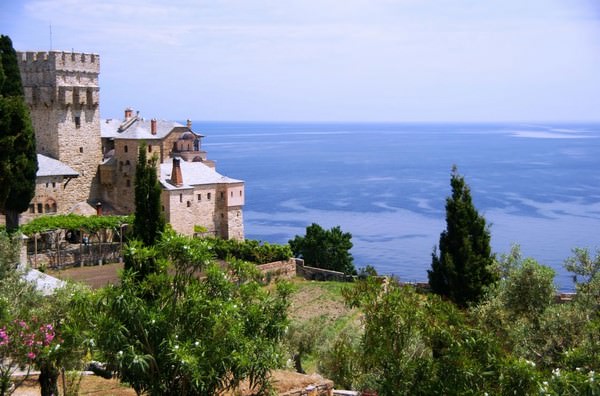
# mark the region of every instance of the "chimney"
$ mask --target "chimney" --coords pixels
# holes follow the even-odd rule
[[[177,187],[181,187],[183,185],[183,181],[181,169],[180,164],[180,159],[174,158],[173,159],[173,166],[171,176],[171,184],[172,184]]]
[[[187,119],[187,121],[186,125],[188,129],[191,129],[192,125],[192,121],[189,119]]]
[[[98,216],[102,216],[102,204],[101,202],[97,202],[96,207],[96,215]]]
[[[133,110],[130,108],[126,108],[125,111],[125,120],[129,120],[132,116],[132,114]]]
[[[157,131],[157,121],[154,117],[152,120],[151,118],[151,133],[152,135],[156,135]]]

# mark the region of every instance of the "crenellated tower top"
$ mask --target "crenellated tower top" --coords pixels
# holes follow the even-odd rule
[[[99,55],[95,54],[80,53],[59,51],[41,52],[36,52],[28,51],[28,52],[18,52],[20,67],[27,69],[29,71],[35,71],[39,72],[48,71],[62,71],[99,73],[100,60]]]

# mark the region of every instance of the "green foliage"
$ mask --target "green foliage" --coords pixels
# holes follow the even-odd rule
[[[428,271],[429,283],[434,292],[448,298],[460,306],[465,307],[470,303],[477,302],[481,299],[487,287],[496,281],[495,273],[491,270],[493,262],[490,244],[490,234],[485,220],[477,211],[472,202],[470,191],[463,177],[459,175],[455,165],[452,171],[451,179],[452,195],[446,199],[446,230],[441,233],[439,245],[439,254],[434,251],[432,255],[432,268]]]
[[[509,310],[512,319],[522,317],[532,320],[536,320],[552,303],[555,297],[556,291],[554,284],[554,278],[555,274],[554,270],[549,267],[541,265],[531,258],[521,259],[521,257],[518,246],[514,246],[511,255],[502,257],[500,266],[504,268],[504,272],[500,283],[497,292],[499,296],[503,301],[504,306]]]
[[[305,373],[305,372],[302,366],[302,359],[308,354],[312,353],[318,345],[325,341],[324,338],[323,329],[325,325],[325,318],[320,316],[303,323],[294,322],[290,324],[285,340],[289,350],[290,350],[296,371],[300,373]]]
[[[600,315],[600,250],[597,250],[594,257],[591,256],[589,250],[580,248],[573,249],[574,256],[567,259],[565,263],[565,268],[573,274],[573,279],[575,283],[577,292],[576,301],[582,308],[589,311],[595,315]]]
[[[0,96],[11,97],[24,95],[20,74],[18,66],[17,55],[13,47],[10,37],[4,35],[0,35],[0,60],[3,78],[0,81]]]
[[[358,375],[361,388],[374,388],[382,395],[476,394],[500,388],[499,377],[504,359],[503,352],[494,337],[489,334],[471,326],[464,313],[448,302],[442,301],[438,296],[418,294],[412,286],[400,286],[394,281],[369,279],[357,282],[356,287],[347,293],[348,303],[362,307],[365,326],[359,352],[360,369]]]
[[[341,389],[351,389],[358,385],[357,380],[357,373],[360,373],[359,362],[359,342],[358,331],[345,329],[338,334],[331,343],[321,354],[319,365],[319,370],[325,377],[334,381],[335,387]]]
[[[165,229],[165,221],[162,215],[161,208],[160,198],[162,191],[161,187],[158,181],[156,166],[157,158],[154,157],[148,162],[146,154],[146,144],[142,143],[139,148],[135,179],[135,217],[133,225],[134,236],[148,246],[152,245],[159,239],[160,233]]]
[[[352,235],[349,233],[344,233],[339,226],[334,227],[329,230],[324,229],[319,225],[314,223],[307,227],[305,236],[294,236],[296,237],[288,242],[295,256],[303,259],[307,265],[325,269],[343,272],[346,274],[356,274],[356,270],[353,263],[353,258],[350,251],[353,245],[351,241]]]
[[[242,380],[248,379],[252,387],[259,392],[268,390],[268,371],[281,363],[281,352],[279,345],[287,326],[286,311],[290,289],[284,284],[278,284],[275,290],[262,288],[247,271],[249,267],[241,263],[234,263],[234,272],[232,276],[211,262],[211,252],[206,241],[184,237],[166,232],[156,246],[155,257],[168,263],[140,280],[133,271],[124,271],[120,286],[112,286],[101,291],[97,299],[95,325],[102,357],[125,383],[130,384],[137,392],[154,395],[171,394],[216,394],[221,391],[238,387]],[[147,252],[137,249],[129,253],[143,265]],[[204,277],[200,279],[196,271],[203,271]]]
[[[107,229],[118,229],[125,224],[130,224],[133,220],[133,216],[86,216],[73,214],[63,215],[40,216],[25,224],[20,227],[20,231],[27,236],[31,236],[40,233],[57,230],[82,230],[88,233],[93,233]]]
[[[19,260],[19,255],[21,243],[19,234],[9,234],[4,230],[0,230],[0,280],[5,279],[10,273],[14,271]]]
[[[35,194],[35,182],[38,165],[35,144],[35,137],[28,109],[23,96],[23,90],[15,52],[9,36],[0,35],[0,61],[2,65],[3,75],[2,83],[0,89],[0,210],[5,211],[7,229],[10,233],[18,228],[18,214],[28,209],[29,203]]]
[[[230,239],[212,238],[206,238],[217,258],[224,260],[230,258],[235,258],[257,264],[263,264],[278,261],[287,260],[294,255],[288,245],[281,245],[253,240],[244,240],[242,241]]]

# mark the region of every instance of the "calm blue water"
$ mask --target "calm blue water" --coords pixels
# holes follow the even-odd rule
[[[600,124],[549,125],[535,124],[458,124],[228,123],[194,122],[195,129],[206,135],[202,145],[210,158],[216,160],[219,173],[246,181],[245,230],[248,238],[284,244],[297,234],[304,234],[306,225],[315,222],[327,228],[338,225],[353,235],[353,253],[357,268],[371,263],[380,273],[394,274],[407,281],[425,281],[431,260],[431,252],[445,226],[445,199],[450,193],[449,179],[452,165],[456,164],[470,186],[475,205],[491,225],[492,245],[495,253],[507,253],[514,242],[520,244],[523,254],[553,267],[557,272],[557,284],[563,290],[572,289],[570,278],[562,268],[563,261],[570,256],[572,247],[598,248],[600,221]]]

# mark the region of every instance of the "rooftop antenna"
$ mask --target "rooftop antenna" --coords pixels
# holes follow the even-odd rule
[[[49,32],[50,46],[50,50],[53,50],[52,33],[52,26],[50,21],[49,28]]]

